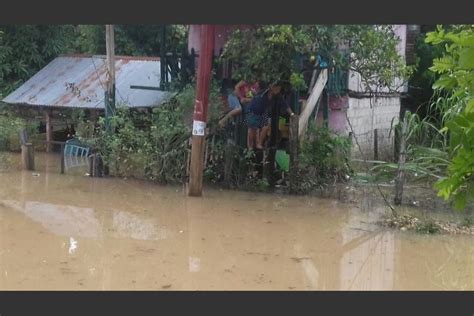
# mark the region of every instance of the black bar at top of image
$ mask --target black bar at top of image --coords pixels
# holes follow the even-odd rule
[[[472,316],[474,312],[474,292],[397,292],[392,292],[0,292],[0,316],[57,315],[65,316],[74,315],[132,315],[136,316],[147,315],[218,315],[222,316],[233,315],[333,315],[396,316]]]
[[[474,0],[433,1],[421,0],[334,0],[327,1],[295,0],[288,1],[274,0],[241,0],[237,1],[223,0],[167,0],[153,1],[137,0],[133,1],[91,0],[72,1],[56,0],[30,0],[26,1],[3,1],[0,10],[0,24],[144,24],[264,24],[286,23],[293,24],[461,24],[474,24]]]

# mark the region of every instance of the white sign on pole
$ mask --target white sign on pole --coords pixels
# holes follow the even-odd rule
[[[193,123],[193,130],[192,135],[200,136],[204,136],[205,135],[206,123],[207,122],[205,122],[194,120]]]

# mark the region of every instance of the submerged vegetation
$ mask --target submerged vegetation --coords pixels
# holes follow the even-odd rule
[[[458,223],[431,219],[431,218],[425,219],[411,215],[393,215],[383,221],[384,225],[391,228],[399,229],[402,231],[413,231],[428,234],[436,234],[440,233],[449,234],[463,234],[474,235],[474,227],[470,219],[466,218],[463,222]]]

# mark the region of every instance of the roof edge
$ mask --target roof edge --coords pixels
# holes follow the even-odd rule
[[[134,60],[153,61],[160,61],[160,57],[158,56],[126,56],[119,55],[115,56],[115,59],[126,60]],[[93,57],[97,58],[101,58],[105,59],[107,55],[89,54],[61,54],[57,56],[59,57],[63,57],[82,58],[93,58]]]

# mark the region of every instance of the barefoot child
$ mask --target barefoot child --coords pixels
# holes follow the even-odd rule
[[[246,123],[248,127],[248,135],[247,144],[249,149],[262,149],[264,141],[270,126],[272,108],[275,106],[279,106],[292,116],[294,114],[289,106],[280,95],[282,86],[283,85],[279,82],[274,84],[268,89],[261,94],[254,97],[247,107],[246,112]]]

